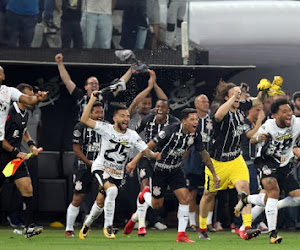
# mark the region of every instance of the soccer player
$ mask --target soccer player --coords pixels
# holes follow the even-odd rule
[[[28,114],[26,110],[27,105],[15,101],[9,109],[9,110],[5,126],[5,137],[3,141],[3,149],[0,156],[0,167],[1,171],[0,178],[0,188],[1,188],[6,178],[2,172],[2,171],[9,162],[18,157],[21,158],[28,159],[27,153],[20,152],[20,148],[22,139],[26,141],[31,151],[34,155],[38,155],[38,151],[26,128],[28,119]],[[22,196],[24,211],[24,220],[25,226],[24,233],[26,239],[39,234],[43,231],[43,227],[36,225],[32,223],[33,211],[33,190],[30,176],[25,162],[23,162],[16,171],[14,175],[10,177],[10,181],[14,181]],[[27,84],[21,84],[16,88],[24,94],[30,96],[34,95],[32,87]]]
[[[77,158],[74,163],[74,177],[74,192],[72,201],[69,206],[67,212],[66,218],[66,222],[65,237],[74,237],[74,224],[80,210],[80,206],[87,192],[91,191],[92,184],[92,180],[91,167],[93,162],[96,158],[100,150],[101,144],[101,136],[93,130],[88,127],[79,121],[74,128],[73,133],[73,150]],[[95,102],[92,107],[91,112],[89,118],[96,121],[101,121],[103,118],[103,110],[101,102]],[[102,206],[99,210],[103,210]]]
[[[241,89],[232,83],[220,82],[216,90],[216,98],[221,104],[213,117],[213,123],[214,131],[212,137],[212,141],[210,149],[210,153],[216,172],[221,179],[220,186],[214,186],[211,173],[206,167],[205,172],[205,189],[200,204],[200,218],[199,239],[211,240],[210,239],[207,233],[207,227],[208,205],[215,196],[218,190],[222,190],[235,187],[239,194],[243,191],[249,194],[249,171],[241,153],[241,145],[240,147],[241,136],[244,132],[244,118],[241,112],[249,110],[252,106],[256,106],[262,103],[265,97],[265,91],[260,91],[256,98],[249,100],[240,101]],[[258,235],[261,231],[251,229],[251,207],[249,204],[243,211],[242,217],[246,228],[245,233],[241,235],[246,239],[250,239]]]
[[[94,205],[92,208],[88,217],[79,233],[79,239],[86,239],[91,224],[98,217],[101,212],[100,208],[103,207],[103,199],[104,201],[104,236],[111,239],[115,239],[115,235],[113,231],[113,222],[115,206],[115,200],[118,194],[118,188],[122,183],[124,177],[125,165],[129,155],[130,150],[134,147],[151,159],[159,159],[161,154],[150,151],[146,144],[135,131],[128,129],[130,116],[126,107],[122,105],[116,105],[114,115],[113,114],[114,125],[99,121],[95,121],[89,118],[89,116],[93,104],[97,99],[97,91],[94,91],[81,117],[81,122],[101,135],[101,148],[99,153],[92,165],[92,172],[99,186],[99,192]]]
[[[258,131],[251,139],[251,143],[262,143],[258,153],[258,157],[255,161],[260,172],[261,182],[266,193],[262,193],[255,195],[248,195],[243,192],[236,207],[236,211],[238,212],[249,203],[261,206],[265,206],[265,211],[270,234],[269,241],[272,244],[281,243],[282,237],[278,236],[277,227],[277,219],[278,209],[285,207],[294,207],[300,205],[300,187],[291,168],[294,155],[293,148],[300,133],[300,118],[294,116],[288,100],[285,97],[274,101],[271,108],[274,119],[269,119],[260,127]],[[280,190],[283,190],[288,196],[282,200],[278,201]]]
[[[169,114],[169,105],[168,100],[159,99],[156,103],[154,110],[155,110],[155,114],[150,114],[144,117],[139,127],[136,129],[137,133],[143,132],[145,136],[145,140],[147,143],[153,140],[154,136],[158,134],[165,127],[174,123],[179,123],[180,121],[175,117]],[[142,236],[146,235],[146,228],[145,221],[147,210],[149,206],[147,203],[140,204],[137,200],[137,211],[133,214],[131,218],[128,222],[124,229],[124,234],[130,234],[132,231],[136,222],[139,221],[139,228],[138,235]],[[151,178],[153,173],[153,168],[154,162],[145,157],[143,157],[138,164],[138,168],[140,184],[141,192],[144,188],[149,186],[149,178]],[[158,222],[158,214],[152,212],[152,217],[155,216],[157,221],[153,221],[153,225]]]
[[[97,90],[98,92],[100,86],[98,80],[95,76],[91,76],[86,79],[84,88],[86,93],[76,86],[76,85],[72,80],[63,62],[63,55],[60,53],[54,57],[57,63],[60,76],[67,89],[70,94],[76,101],[79,107],[79,120],[84,108],[87,104],[93,91]],[[132,74],[131,66],[124,75],[118,80],[114,81],[115,83],[110,86],[111,91],[107,91],[102,95],[103,97],[104,119],[110,122],[113,122],[112,118],[113,112],[113,107],[109,104],[116,101],[115,99],[119,92],[126,89],[126,84],[129,80]]]
[[[2,84],[5,79],[5,75],[4,70],[0,65],[0,148],[2,148],[1,144],[4,138],[5,127],[5,123],[9,109],[10,103],[12,101],[17,101],[23,104],[33,105],[39,102],[39,101],[43,101],[46,100],[48,92],[40,91],[37,92],[37,95],[33,96],[26,95],[15,88],[6,86]]]
[[[182,166],[182,157],[190,146],[195,145],[196,150],[200,153],[204,163],[208,166],[212,173],[214,184],[218,185],[220,180],[216,174],[208,153],[203,146],[200,132],[197,131],[198,121],[197,112],[195,109],[187,108],[181,112],[181,122],[173,124],[164,128],[148,143],[148,148],[156,148],[161,154],[161,159],[156,161],[154,165],[154,169],[152,177],[152,196],[149,187],[144,188],[138,197],[141,204],[145,202],[154,209],[158,209],[163,206],[164,196],[167,186],[169,186],[176,196],[179,202],[178,213],[178,233],[176,241],[190,243],[195,242],[188,238],[185,232],[188,223],[189,211],[189,192],[186,186],[186,181],[184,172]],[[137,163],[142,156],[141,154],[138,154],[132,161],[127,164],[126,169],[128,172],[132,172],[135,168]]]
[[[190,195],[189,208],[189,217],[190,231],[197,232],[196,223],[196,200],[199,186],[203,186],[204,182],[204,170],[205,166],[198,152],[196,151],[194,146],[192,146],[190,151],[187,155],[184,161],[184,169],[188,183],[188,187]],[[213,129],[212,119],[208,113],[209,109],[209,100],[206,95],[202,94],[195,98],[194,104],[196,108],[199,121],[199,127],[202,138],[202,141],[204,145],[206,150],[208,150],[210,142]],[[216,232],[212,225],[212,221],[214,204],[214,200],[212,200],[209,211],[207,224],[208,226],[208,230],[212,232]]]

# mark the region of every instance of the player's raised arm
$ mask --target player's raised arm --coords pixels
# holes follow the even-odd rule
[[[27,94],[22,94],[19,99],[19,102],[25,104],[33,105],[38,103],[39,102],[46,100],[48,96],[48,91],[37,91],[39,92],[35,95],[33,96],[25,95]]]
[[[57,62],[58,68],[60,75],[61,78],[67,89],[71,95],[76,87],[76,85],[72,80],[68,72],[67,71],[63,62],[63,55],[60,53],[55,56],[55,61]]]
[[[89,116],[91,112],[93,105],[98,98],[97,97],[98,91],[93,91],[93,92],[87,105],[84,109],[83,113],[82,114],[81,119],[80,121],[87,126],[91,128],[95,128],[96,124],[97,123],[93,120],[89,118]]]

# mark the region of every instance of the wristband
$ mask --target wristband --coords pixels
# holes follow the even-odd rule
[[[20,153],[20,150],[18,148],[14,147],[13,152],[12,150],[11,154],[13,157],[17,157],[18,153]]]
[[[36,146],[36,144],[33,140],[29,140],[27,143],[28,147],[32,146]]]

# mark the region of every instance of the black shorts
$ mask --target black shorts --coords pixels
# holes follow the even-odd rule
[[[105,183],[108,182],[112,184],[115,184],[117,188],[118,188],[122,187],[125,183],[125,179],[116,179],[109,176],[106,179],[106,176],[102,170],[95,170],[93,173],[94,179],[97,184],[98,188],[99,188],[99,192],[103,193],[103,188]]]
[[[293,171],[292,164],[288,164],[287,166],[276,168],[270,168],[266,165],[261,168],[258,169],[260,178],[262,179],[264,178],[271,177],[276,178],[277,181],[279,186],[280,190],[285,192],[286,196],[287,195],[292,191],[296,190],[300,188],[300,186],[295,176]]]
[[[187,186],[190,191],[192,190],[196,190],[200,188],[200,187],[204,185],[205,180],[205,176],[203,175],[194,174],[190,173],[191,174],[186,174],[186,180]]]
[[[74,193],[79,194],[83,193],[84,194],[91,190],[92,183],[93,179],[93,176],[90,170],[91,169],[80,169],[74,173]]]
[[[176,190],[180,188],[187,188],[186,183],[186,179],[185,174],[182,167],[174,168],[176,169],[168,170],[162,169],[157,167],[154,171],[153,173],[152,180],[152,197],[158,199],[163,197],[166,190],[168,186],[169,186],[172,191]]]
[[[142,157],[139,162],[137,166],[138,174],[138,178],[140,182],[145,179],[149,179],[153,174],[153,168],[155,161],[149,160],[148,158],[144,157]]]
[[[25,177],[30,177],[30,175],[27,166],[25,162],[22,163],[16,171],[14,175],[6,178],[2,172],[3,168],[4,169],[8,162],[5,161],[0,163],[1,174],[0,181],[0,186],[1,188],[3,184],[6,179],[8,179],[12,182],[18,179]]]

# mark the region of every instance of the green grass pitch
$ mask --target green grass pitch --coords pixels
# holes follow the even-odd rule
[[[64,238],[64,229],[45,228],[43,233],[26,240],[23,235],[18,235],[13,233],[13,228],[9,227],[0,227],[0,249],[4,250],[8,249],[37,250],[47,249],[52,250],[56,249],[63,250],[98,249],[129,250],[134,250],[139,249],[148,250],[178,249],[182,250],[187,249],[210,249],[217,250],[221,249],[232,250],[230,249],[244,250],[248,249],[255,250],[261,249],[265,250],[270,249],[282,249],[286,250],[296,249],[300,250],[300,231],[281,231],[280,235],[284,237],[282,243],[277,245],[270,245],[268,242],[268,234],[262,234],[257,238],[247,241],[242,239],[228,231],[214,233],[210,233],[211,241],[199,240],[197,233],[189,233],[190,238],[196,241],[195,243],[179,243],[175,242],[176,236],[176,229],[169,229],[165,231],[159,231],[148,229],[146,237],[138,237],[135,229],[130,236],[124,235],[121,230],[114,240],[106,239],[103,235],[102,230],[96,229],[91,230],[86,240],[80,240],[78,237],[78,230],[75,231],[76,235],[75,238]]]

